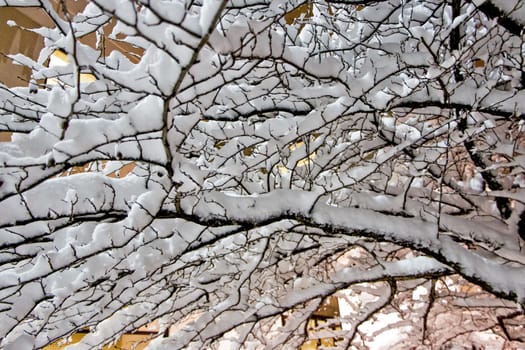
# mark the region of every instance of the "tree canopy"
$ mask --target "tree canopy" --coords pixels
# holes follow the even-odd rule
[[[525,290],[525,89],[524,1],[314,0],[91,0],[79,11],[71,11],[72,1],[0,0],[0,7],[38,7],[49,17],[50,26],[24,29],[14,18],[6,24],[43,37],[43,47],[37,56],[3,53],[13,63],[29,67],[32,76],[21,86],[0,85],[0,130],[11,139],[0,144],[0,348],[37,349],[87,328],[88,335],[67,349],[96,349],[115,340],[121,335],[157,320],[160,330],[148,347],[154,349],[280,349],[295,348],[315,337],[335,339],[333,345],[344,349],[381,348],[377,342],[385,338],[391,348],[445,348],[457,341],[495,342],[505,349],[523,345]],[[314,331],[305,325],[327,298],[336,295],[351,310]]]

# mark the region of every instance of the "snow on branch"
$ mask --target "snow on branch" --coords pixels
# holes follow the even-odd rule
[[[169,0],[1,1],[0,31],[11,39],[0,50],[0,349],[33,349],[64,343],[71,349],[93,349],[121,343],[134,331],[151,349],[196,348],[299,348],[313,344],[343,348],[451,348],[458,344],[523,347],[525,275],[525,69],[522,21],[525,1],[436,1]]]

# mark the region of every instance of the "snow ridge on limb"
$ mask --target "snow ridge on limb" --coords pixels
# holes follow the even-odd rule
[[[521,34],[486,11],[485,3],[466,1],[288,1],[92,0],[88,4],[44,1],[33,3],[50,18],[51,28],[25,28],[9,20],[10,29],[42,36],[44,48],[38,53],[16,48],[2,57],[27,68],[20,87],[0,86],[0,335],[2,348],[39,348],[87,330],[83,340],[68,347],[82,349],[100,348],[146,325],[157,327],[150,348],[299,348],[307,341],[331,342],[342,348],[446,348],[456,342],[523,345],[514,325],[523,323],[524,272],[523,233],[525,169],[523,42]],[[500,13],[520,12],[520,2],[509,1]],[[339,314],[326,315],[326,303],[337,299]]]
[[[525,301],[525,282],[518,277],[525,272],[524,266],[516,267],[506,266],[487,260],[488,256],[482,256],[474,251],[469,251],[460,242],[456,242],[451,237],[466,237],[470,235],[469,221],[463,220],[463,224],[455,223],[453,231],[437,236],[435,223],[422,221],[418,218],[383,214],[375,210],[359,208],[344,208],[323,204],[315,194],[309,192],[289,191],[280,190],[272,193],[259,196],[230,196],[220,193],[207,193],[196,203],[183,203],[183,209],[190,215],[195,215],[200,222],[218,226],[226,221],[250,227],[256,227],[287,219],[294,219],[313,227],[320,227],[330,232],[341,232],[352,235],[363,235],[390,241],[397,244],[410,246],[415,249],[424,251],[440,261],[456,268],[464,277],[483,284],[496,294],[513,299],[522,305]],[[516,242],[512,239],[505,248],[517,251]],[[444,229],[450,226],[444,221]]]

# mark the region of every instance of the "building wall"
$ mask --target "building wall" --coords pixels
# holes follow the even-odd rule
[[[38,35],[30,31],[17,27],[30,28],[37,28],[43,26],[51,26],[51,22],[43,10],[35,8],[11,8],[2,8],[0,12],[0,81],[9,87],[18,86],[27,86],[31,76],[31,69],[15,63],[6,55],[19,53],[36,59],[44,44],[43,39]],[[11,26],[6,22],[13,21],[19,26]]]

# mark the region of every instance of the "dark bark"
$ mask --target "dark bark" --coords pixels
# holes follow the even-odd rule
[[[511,33],[518,36],[522,33],[524,26],[520,23],[509,17],[509,15],[505,13],[500,9],[494,5],[491,1],[486,1],[477,8],[487,16],[492,19],[496,18],[499,25],[505,28]]]

